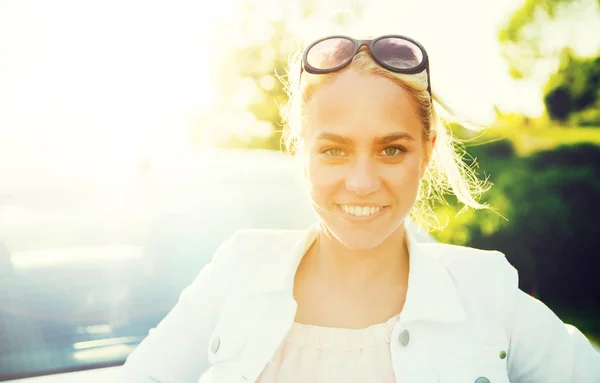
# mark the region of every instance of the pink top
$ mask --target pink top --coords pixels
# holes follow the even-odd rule
[[[362,329],[349,329],[324,327],[302,324],[294,322],[284,341],[257,381],[259,383],[273,383],[277,382],[294,383],[306,382],[323,383],[343,382],[348,383],[368,382],[373,383],[392,383],[396,381],[391,362],[390,345],[392,331],[399,318],[399,313],[384,323],[372,325]]]

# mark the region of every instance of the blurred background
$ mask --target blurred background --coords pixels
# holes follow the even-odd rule
[[[220,242],[240,227],[305,228],[313,219],[293,158],[281,152],[281,107],[287,100],[284,87],[286,61],[299,44],[328,34],[343,33],[357,38],[392,33],[410,36],[424,44],[430,56],[432,85],[465,119],[488,127],[483,133],[471,133],[458,124],[451,125],[454,135],[465,140],[465,159],[495,186],[482,197],[495,210],[463,212],[452,197],[436,211],[444,227],[429,234],[439,241],[502,251],[519,271],[521,289],[545,302],[565,321],[576,325],[596,344],[600,343],[600,226],[597,221],[600,213],[600,0],[516,0],[328,1],[222,0],[205,4],[198,1],[150,1],[3,0],[0,4],[0,380],[119,364],[174,304],[181,289],[190,283]]]

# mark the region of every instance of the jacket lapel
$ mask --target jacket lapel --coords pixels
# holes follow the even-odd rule
[[[293,293],[294,281],[297,269],[303,257],[315,240],[319,232],[318,224],[314,224],[308,230],[302,231],[290,231],[274,237],[260,255],[261,259],[261,263],[257,268],[253,277],[253,282],[248,285],[244,294],[249,296],[254,295],[260,295],[276,293],[288,293],[291,298],[293,298]]]
[[[406,301],[401,316],[403,322],[417,321],[419,320],[439,322],[460,322],[466,320],[466,315],[454,282],[445,265],[437,258],[442,255],[428,252],[423,245],[417,242],[413,235],[407,230],[407,239],[410,257],[410,265],[408,287]]]
[[[252,382],[256,381],[285,338],[294,320],[297,309],[297,304],[293,296],[293,291],[295,274],[301,260],[318,235],[318,227],[314,225],[304,232],[288,232],[273,239],[261,255],[261,264],[257,268],[247,289],[243,292],[240,305],[244,307],[241,312],[250,313],[249,317],[252,322],[254,332],[247,334],[247,351],[241,356],[240,363],[243,379]]]

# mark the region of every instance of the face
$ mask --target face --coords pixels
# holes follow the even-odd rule
[[[399,229],[412,208],[417,196],[420,181],[426,168],[428,156],[435,140],[425,142],[423,138],[423,127],[416,113],[416,105],[406,90],[391,80],[379,76],[360,73],[352,68],[340,74],[333,82],[322,85],[316,90],[307,106],[303,139],[304,153],[306,157],[306,174],[314,207],[326,228],[344,245],[354,250],[374,248]]]

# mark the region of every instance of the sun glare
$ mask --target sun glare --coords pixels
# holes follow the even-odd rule
[[[179,150],[178,145],[184,145],[189,125],[197,122],[185,118],[191,114],[212,109],[214,88],[211,64],[210,14],[197,2],[90,1],[59,0],[55,1],[6,0],[0,3],[0,106],[0,163],[29,163],[40,171],[52,168],[55,172],[102,167],[106,170],[132,166],[139,157],[157,148]]]

